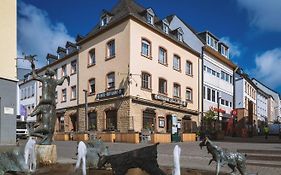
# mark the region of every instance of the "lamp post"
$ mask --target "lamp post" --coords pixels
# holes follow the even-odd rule
[[[88,108],[87,95],[88,91],[84,89],[83,92],[84,92],[85,104],[85,131],[89,130],[88,129],[88,124],[87,126],[88,122],[88,119],[87,114]]]
[[[220,114],[220,100],[221,98],[218,93],[217,100],[217,115],[218,117],[217,118],[219,126],[219,131],[220,129],[220,118],[219,120]]]

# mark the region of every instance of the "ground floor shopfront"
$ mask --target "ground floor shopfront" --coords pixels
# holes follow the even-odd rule
[[[159,101],[142,99],[137,97],[126,97],[119,97],[102,100],[97,101],[93,103],[89,103],[87,107],[87,113],[85,113],[85,105],[79,105],[76,109],[75,107],[64,109],[57,109],[57,115],[56,132],[86,132],[90,131],[101,132],[119,132],[123,133],[130,132],[141,132],[146,129],[152,133],[171,133],[176,130],[176,132],[180,133],[184,132],[188,133],[197,131],[198,121],[198,111],[191,110],[184,106],[164,103]]]

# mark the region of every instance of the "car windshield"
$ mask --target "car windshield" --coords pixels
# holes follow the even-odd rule
[[[26,129],[26,122],[17,122],[17,129]]]

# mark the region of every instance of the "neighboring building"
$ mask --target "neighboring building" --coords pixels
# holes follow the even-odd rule
[[[19,101],[20,111],[20,115],[17,119],[21,121],[31,122],[35,122],[36,120],[36,116],[32,117],[29,117],[29,115],[34,109],[38,103],[38,98],[37,100],[38,93],[37,88],[38,90],[38,83],[34,80],[32,80],[32,78],[29,71],[29,73],[25,75],[23,80],[19,82],[19,94],[20,99]]]
[[[56,132],[73,131],[77,131],[78,123],[77,114],[78,86],[77,82],[78,70],[78,50],[76,44],[72,43],[68,41],[65,46],[65,48],[58,47],[57,52],[57,56],[50,54],[48,54],[46,58],[50,64],[38,70],[37,73],[41,76],[45,74],[46,69],[49,68],[53,69],[56,73],[54,78],[59,79],[66,75],[70,76],[70,83],[69,86],[65,79],[64,83],[56,88],[56,99],[57,103],[56,108],[57,121],[55,129]],[[38,87],[37,92],[38,90],[37,101],[39,102],[42,95],[42,85],[37,80]]]
[[[183,21],[178,17],[174,15],[167,18],[170,24],[170,28],[173,30],[180,27],[183,31],[183,41],[196,51],[203,54],[201,57],[199,64],[199,73],[198,73],[200,82],[198,86],[200,90],[199,103],[200,113],[203,114],[211,108],[218,112],[218,100],[220,100],[219,109],[221,116],[223,120],[223,129],[225,129],[227,120],[230,118],[233,107],[233,91],[234,87],[233,78],[233,72],[237,66],[229,60],[229,48],[224,43],[219,41],[214,35],[209,32],[198,33],[191,27]]]
[[[125,132],[132,131],[136,131],[140,132],[144,129],[149,129],[156,132],[171,133],[173,128],[172,124],[182,131],[190,131],[191,125],[191,121],[198,123],[199,105],[199,61],[200,54],[183,41],[184,30],[181,28],[171,29],[167,19],[159,19],[151,8],[146,9],[130,0],[121,0],[110,12],[104,11],[101,17],[100,24],[84,38],[77,43],[80,47],[79,54],[79,130],[116,131]],[[88,92],[86,108],[88,115],[85,119],[85,99],[83,89]]]
[[[222,129],[225,130],[227,129],[227,122],[231,117],[231,113],[234,107],[234,78],[233,74],[237,66],[229,59],[229,49],[227,45],[222,42],[214,35],[208,31],[198,33],[202,40],[205,46],[202,47],[203,59],[203,64],[202,68],[203,74],[203,85],[202,89],[203,93],[203,111],[204,113],[212,108],[215,112],[219,112],[220,117],[219,118],[222,123]]]
[[[258,126],[261,126],[269,121],[269,119],[272,119],[269,116],[269,106],[270,96],[263,91],[261,89],[257,88],[257,107],[256,105],[257,110],[257,114]]]
[[[253,78],[252,80],[259,89],[260,89],[271,96],[272,96],[272,97],[274,101],[273,103],[273,101],[269,104],[273,105],[270,107],[273,114],[272,113],[271,119],[267,122],[272,122],[278,119],[279,116],[281,116],[280,107],[281,103],[280,102],[280,97],[278,93],[271,89],[270,88],[259,81],[257,79]]]
[[[240,129],[237,131],[239,135],[243,128],[248,133],[252,134],[256,133],[258,117],[257,119],[257,87],[247,75],[243,73],[239,72],[235,75],[235,100],[236,98],[235,104],[237,111],[238,122],[239,124],[237,128]]]
[[[0,95],[0,144],[15,144],[16,140],[16,124],[17,102],[17,95],[18,87],[17,89],[16,68],[16,59],[17,54],[16,41],[16,0],[2,0],[0,7],[0,37],[3,42],[0,46],[0,50],[1,54],[0,59],[3,62],[0,66],[0,90],[1,88]]]

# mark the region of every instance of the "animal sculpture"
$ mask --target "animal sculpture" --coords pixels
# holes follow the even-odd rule
[[[210,140],[206,137],[205,137],[201,143],[199,145],[201,148],[205,146],[207,147],[207,151],[212,155],[212,159],[209,161],[209,165],[214,161],[217,163],[216,168],[216,175],[219,175],[220,168],[226,164],[232,169],[232,170],[231,174],[236,172],[236,170],[237,168],[241,175],[246,175],[246,160],[245,155],[242,154],[237,152],[230,152],[227,150],[220,147],[216,145]]]
[[[99,155],[98,169],[99,168],[101,168],[105,166],[105,164],[109,163],[110,164],[113,171],[114,175],[125,175],[130,168],[139,168],[147,172],[148,174],[153,175],[165,175],[165,174],[159,167],[157,160],[157,145],[160,143],[156,143],[156,144],[131,151],[126,152],[119,154],[111,155],[105,156],[107,155]]]

